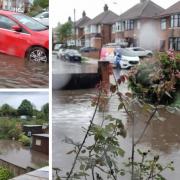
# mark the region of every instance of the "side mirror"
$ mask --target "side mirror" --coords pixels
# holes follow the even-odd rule
[[[14,26],[12,26],[12,30],[16,31],[17,32],[21,32],[22,30],[20,26],[16,25]]]

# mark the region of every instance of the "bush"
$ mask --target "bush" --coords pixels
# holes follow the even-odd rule
[[[168,105],[172,103],[176,100],[177,95],[180,88],[180,64],[180,56],[179,54],[175,55],[173,51],[169,51],[166,53],[160,53],[157,60],[153,62],[149,61],[146,61],[142,62],[142,64],[135,68],[131,70],[129,77],[129,85],[134,93],[135,94],[140,98],[152,103],[157,103],[157,102],[161,104]]]
[[[12,173],[7,169],[2,167],[0,167],[0,180],[7,180],[13,177]]]
[[[20,142],[25,146],[30,146],[31,142],[31,139],[25,135],[23,134],[22,133],[19,139],[19,143]]]
[[[19,128],[14,128],[8,131],[8,138],[13,139],[11,138],[15,138],[15,140],[18,140],[22,132],[23,131]]]

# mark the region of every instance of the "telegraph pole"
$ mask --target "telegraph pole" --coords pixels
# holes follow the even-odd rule
[[[76,11],[74,7],[74,34],[75,44],[75,48],[76,46]]]

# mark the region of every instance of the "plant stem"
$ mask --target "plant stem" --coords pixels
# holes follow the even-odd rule
[[[144,135],[150,123],[154,116],[157,111],[157,106],[156,106],[153,112],[149,118],[140,136],[134,144],[136,146],[140,141]]]

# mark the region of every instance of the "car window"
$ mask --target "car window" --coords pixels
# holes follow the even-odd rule
[[[144,51],[144,49],[140,48],[135,48],[134,51]]]
[[[0,28],[11,30],[13,28],[11,27],[16,25],[18,24],[9,18],[1,15],[0,16]]]
[[[48,12],[45,12],[41,13],[35,16],[37,18],[41,18],[41,17],[45,18],[49,18],[49,13]]]
[[[30,29],[34,31],[42,31],[48,29],[47,27],[37,21],[30,17],[26,16],[22,14],[16,14],[12,16],[19,21],[21,23]]]

